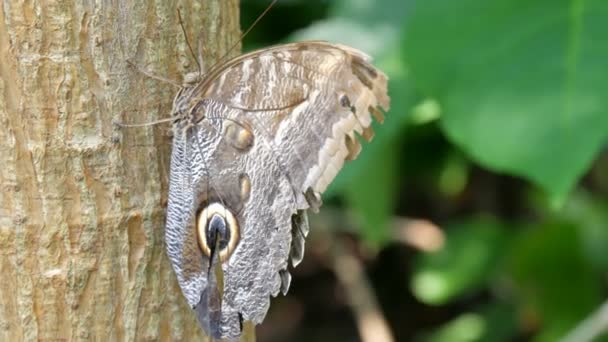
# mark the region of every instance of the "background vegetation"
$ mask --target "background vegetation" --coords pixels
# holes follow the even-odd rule
[[[356,320],[334,269],[324,262],[329,238],[340,242],[364,265],[374,293],[395,340],[450,341],[496,341],[519,340],[553,341],[572,333],[587,333],[600,339],[605,321],[598,328],[587,324],[607,296],[608,244],[608,40],[606,33],[608,1],[574,0],[407,0],[281,0],[244,40],[246,50],[291,40],[324,39],[356,46],[374,56],[378,66],[389,74],[392,108],[372,143],[367,145],[359,159],[348,165],[325,196],[326,204],[312,229],[345,212],[350,220],[331,225],[331,235],[313,235],[303,265],[297,269],[289,296],[274,300],[269,317],[257,334],[261,340],[359,340]],[[246,29],[270,1],[242,0],[242,27]],[[410,229],[423,245],[397,239],[396,232]],[[568,335],[578,341],[583,335]]]

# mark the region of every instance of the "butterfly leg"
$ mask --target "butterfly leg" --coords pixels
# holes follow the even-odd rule
[[[182,88],[181,84],[177,81],[157,75],[142,68],[138,66],[129,60],[126,60],[127,64],[133,68],[138,72],[144,75],[149,78],[154,79],[158,81],[170,84],[178,88]]]

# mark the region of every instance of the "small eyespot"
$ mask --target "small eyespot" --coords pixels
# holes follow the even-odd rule
[[[349,109],[353,114],[356,114],[356,108],[355,106],[351,104],[351,102],[349,98],[346,94],[341,94],[339,98],[340,105],[344,107]]]
[[[235,148],[243,152],[248,150],[253,144],[254,140],[254,136],[252,132],[246,127],[235,122],[229,122],[226,127],[225,132],[225,137],[230,144]]]
[[[341,106],[345,107],[350,108],[351,106],[350,100],[347,95],[343,94],[342,94],[339,99]]]
[[[240,238],[240,234],[238,222],[230,210],[219,203],[212,203],[199,212],[196,221],[196,230],[199,246],[204,255],[210,258],[215,253],[219,253],[220,262],[226,261],[234,251]]]
[[[247,174],[243,173],[244,174],[241,174],[239,178],[240,186],[240,194],[241,200],[244,204],[249,198],[251,190],[251,182],[249,177]]]

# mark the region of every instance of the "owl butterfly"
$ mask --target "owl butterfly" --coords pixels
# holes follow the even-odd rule
[[[174,134],[171,159],[166,229],[167,251],[183,294],[206,332],[214,338],[232,340],[239,337],[245,320],[258,324],[262,322],[270,305],[270,296],[287,293],[291,278],[288,268],[289,260],[294,268],[303,258],[305,238],[308,232],[307,209],[317,211],[321,203],[321,195],[347,160],[355,159],[360,150],[360,137],[370,141],[372,117],[383,121],[381,109],[388,110],[387,77],[372,65],[368,56],[350,47],[323,42],[311,41],[276,46],[246,54],[216,66],[196,85],[181,88],[175,97],[172,110]]]

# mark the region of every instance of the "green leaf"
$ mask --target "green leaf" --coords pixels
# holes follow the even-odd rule
[[[594,273],[592,267],[585,261],[577,226],[560,222],[548,224],[528,231],[519,238],[514,244],[511,265],[512,275],[522,303],[526,306],[523,310],[529,312],[528,316],[537,316],[536,320],[540,320],[543,329],[537,337],[538,341],[554,341],[561,337],[594,309],[600,302],[601,297],[599,277]]]
[[[501,225],[490,219],[478,219],[467,223],[446,227],[447,234],[446,245],[440,251],[421,255],[417,262],[411,285],[414,295],[420,300],[428,304],[439,305],[446,303],[458,296],[478,289],[485,284],[493,275],[501,261],[501,256],[509,242],[507,232]]]
[[[608,138],[608,70],[605,66],[608,56],[608,46],[605,39],[605,19],[608,15],[608,2],[601,0],[590,1],[542,0],[465,0],[461,1],[427,0],[417,1],[408,22],[404,50],[416,86],[438,99],[442,108],[441,125],[448,137],[479,162],[493,170],[527,177],[551,194],[555,202],[563,202],[571,188],[590,165]]]
[[[392,26],[396,28],[400,28],[407,13],[409,5],[408,1],[398,0],[334,0],[330,8],[330,12],[334,17],[348,18],[367,25],[382,26]]]

